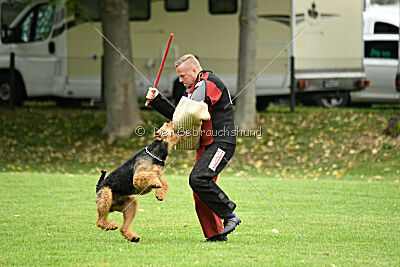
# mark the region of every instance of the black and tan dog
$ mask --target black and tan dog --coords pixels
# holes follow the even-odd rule
[[[168,187],[168,183],[160,177],[162,169],[164,166],[166,158],[174,146],[181,140],[186,137],[174,131],[172,122],[166,123],[156,132],[154,141],[140,151],[111,173],[104,179],[106,171],[103,171],[96,187],[97,196],[95,200],[98,212],[98,218],[95,224],[99,227],[106,230],[114,230],[118,228],[117,223],[108,221],[107,217],[110,212],[117,211],[123,212],[123,223],[119,230],[125,238],[133,242],[137,242],[141,239],[135,232],[131,230],[131,224],[136,214],[138,203],[136,198],[138,194],[142,195],[148,193],[154,188],[156,189],[156,198],[161,201],[165,198]]]

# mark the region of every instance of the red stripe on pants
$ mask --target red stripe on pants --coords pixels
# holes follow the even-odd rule
[[[201,226],[204,234],[205,238],[209,238],[218,234],[223,230],[223,226],[222,221],[215,213],[211,211],[199,197],[193,192],[194,199],[195,205],[195,209]],[[205,151],[205,146],[200,146],[196,151],[195,165]],[[217,182],[218,175],[213,178],[213,182]]]

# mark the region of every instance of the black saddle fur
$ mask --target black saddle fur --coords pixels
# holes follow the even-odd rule
[[[96,186],[96,193],[102,188],[106,186],[110,187],[112,192],[122,195],[131,195],[135,193],[135,189],[133,185],[133,177],[138,163],[144,160],[149,161],[153,164],[158,165],[164,167],[165,161],[168,155],[168,143],[163,140],[155,140],[147,146],[148,151],[161,160],[156,159],[151,156],[146,152],[145,148],[142,149],[136,154],[112,172],[104,179],[106,172],[104,171],[101,176]]]

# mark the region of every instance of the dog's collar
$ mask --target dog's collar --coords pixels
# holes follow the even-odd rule
[[[158,157],[154,155],[150,152],[149,151],[147,147],[145,147],[145,151],[152,157],[155,159],[156,159],[161,162],[164,162],[164,160],[163,160]]]

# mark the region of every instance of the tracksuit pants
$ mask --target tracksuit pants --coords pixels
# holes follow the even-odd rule
[[[219,174],[226,165],[233,155],[235,150],[235,145],[227,143],[213,143],[206,146],[202,146],[196,150],[195,164],[189,178],[189,183],[193,191],[196,212],[204,234],[206,238],[219,234],[223,228],[222,220],[232,214],[236,206],[234,202],[230,201],[228,197],[216,183]]]

